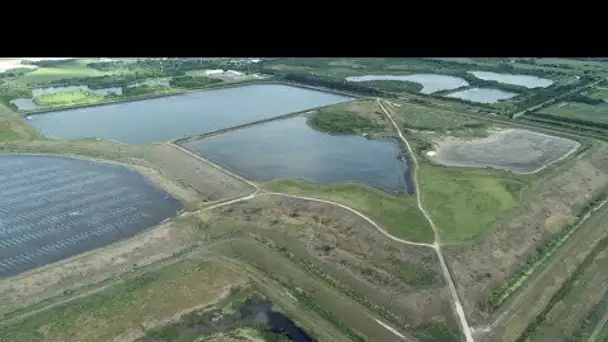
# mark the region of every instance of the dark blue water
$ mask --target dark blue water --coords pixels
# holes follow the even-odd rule
[[[331,135],[314,130],[307,125],[305,117],[297,117],[244,128],[197,141],[186,143],[186,147],[191,150],[253,180],[263,181],[281,178],[298,178],[313,182],[330,183],[358,182],[367,184],[383,190],[395,193],[403,193],[406,187],[406,180],[409,180],[409,173],[405,164],[399,160],[400,151],[392,141],[380,140],[369,140],[363,137],[354,135]]]
[[[0,160],[0,278],[14,275],[132,236],[176,214],[182,207],[181,203],[135,171],[119,166],[61,157],[22,155],[1,155]]]

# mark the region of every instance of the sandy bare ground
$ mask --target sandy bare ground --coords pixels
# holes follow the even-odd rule
[[[486,138],[468,140],[452,137],[448,137],[435,141],[436,149],[435,153],[427,154],[430,160],[443,165],[461,167],[474,167],[483,168],[488,167],[505,170],[520,174],[531,174],[536,173],[555,163],[565,159],[577,151],[581,144],[577,141],[526,130],[509,128],[501,130],[492,130]]]

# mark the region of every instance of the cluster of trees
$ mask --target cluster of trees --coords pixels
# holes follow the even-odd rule
[[[150,78],[160,77],[165,75],[158,76],[147,72],[142,72],[142,73],[101,76],[95,77],[83,77],[69,78],[44,82],[39,82],[30,85],[36,87],[61,86],[87,86],[91,89],[100,89],[116,87],[123,87]]]
[[[171,88],[164,86],[152,86],[145,84],[134,87],[127,87],[129,86],[122,87],[122,92],[123,96],[135,96],[149,94],[157,93],[161,91],[162,90],[168,90]]]
[[[469,85],[474,87],[493,88],[498,89],[510,92],[521,93],[529,91],[529,89],[525,87],[517,85],[502,83],[497,81],[491,80],[484,80],[476,77],[472,74],[468,72],[464,71],[460,71],[451,73],[449,73],[453,76],[459,77],[465,79],[469,84]]]
[[[579,93],[576,93],[565,98],[566,101],[582,103],[590,105],[597,105],[605,103],[604,100],[600,99],[593,98],[583,95]]]
[[[314,86],[318,86],[327,88],[338,91],[344,91],[356,93],[369,96],[388,96],[384,92],[369,86],[358,83],[348,81],[341,79],[335,79],[324,77],[303,73],[296,73],[292,72],[284,73],[271,69],[264,69],[262,73],[273,75],[280,79],[290,82],[294,82]]]
[[[33,71],[32,69],[28,68],[17,68],[13,69],[10,69],[4,72],[0,72],[0,79],[3,79],[17,77],[21,76],[29,72]]]
[[[188,88],[198,88],[206,86],[213,84],[221,83],[223,81],[220,79],[213,78],[201,76],[187,76],[178,76],[171,79],[169,83],[171,87]]]
[[[608,130],[608,124],[600,122],[591,122],[581,119],[570,117],[557,117],[553,115],[544,113],[537,112],[527,114],[528,117],[540,118],[544,121],[548,121],[561,122],[566,124],[570,124],[578,126],[591,126],[595,128],[599,128],[604,130]],[[574,127],[572,126],[566,126],[569,127]]]
[[[423,87],[421,84],[413,82],[406,81],[384,80],[378,80],[372,81],[359,82],[360,84],[367,85],[374,88],[384,91],[394,93],[404,92],[411,93],[419,94]]]
[[[262,68],[262,63],[243,63],[227,59],[197,58],[170,58],[162,59],[141,59],[129,62],[120,60],[114,61],[95,62],[87,64],[88,67],[102,71],[114,71],[118,70],[141,71],[145,71],[164,74],[162,76],[178,76],[183,75],[188,71],[204,69],[219,69],[226,70],[231,69],[246,72],[257,72]]]
[[[523,98],[518,104],[519,110],[527,108],[549,100],[556,97],[573,90],[585,83],[590,82],[592,79],[586,76],[584,76],[579,79],[579,81],[564,85],[557,85],[555,84],[549,87],[545,88],[540,88],[536,89],[529,95]]]
[[[536,68],[523,68],[519,66],[517,67],[513,65],[509,59],[504,59],[500,60],[494,65],[482,65],[460,61],[438,60],[424,59],[425,61],[433,63],[438,67],[453,69],[462,69],[462,71],[473,70],[480,70],[501,73],[523,73],[531,75],[547,77],[556,74],[556,72],[552,71],[551,72]],[[492,61],[496,63],[496,60]]]
[[[379,129],[379,125],[369,118],[363,117],[355,113],[347,111],[321,111],[313,116],[308,121],[313,128],[326,132],[340,134],[352,134],[375,131]]]
[[[3,83],[0,87],[0,100],[8,104],[11,100],[19,98],[31,98],[33,95],[31,90],[27,88],[10,86]]]

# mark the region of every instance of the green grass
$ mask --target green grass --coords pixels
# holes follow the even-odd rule
[[[430,130],[442,132],[449,130],[467,129],[484,126],[483,122],[479,120],[457,114],[451,111],[438,108],[424,106],[406,102],[398,102],[399,107],[393,106],[391,112],[395,113],[394,118],[401,127],[415,129],[426,130]]]
[[[438,226],[444,240],[461,241],[475,238],[481,234],[500,216],[518,205],[519,194],[513,193],[522,191],[515,180],[507,180],[495,177],[484,171],[472,171],[450,170],[446,168],[427,165],[421,165],[419,176],[424,203],[434,221]],[[509,189],[518,189],[513,191]]]
[[[46,82],[68,78],[83,77],[91,77],[107,75],[108,73],[77,64],[71,64],[63,67],[43,68],[39,68],[31,72],[19,77],[13,81],[20,84],[25,84],[37,82]]]
[[[6,120],[2,120],[0,117],[0,141],[4,141],[17,140],[21,138],[20,134],[14,131],[13,126],[12,126],[10,121]]]
[[[608,100],[608,88],[602,87],[596,87],[586,92],[586,96],[590,97],[591,98],[604,100]]]
[[[8,141],[24,139],[27,140],[31,139],[42,138],[40,134],[31,126],[24,121],[20,116],[1,103],[0,104],[0,141]]]
[[[89,105],[98,103],[104,100],[104,96],[88,91],[71,91],[69,92],[65,92],[45,94],[35,97],[34,102],[39,105],[45,107],[62,107],[82,105]]]
[[[216,302],[227,285],[245,281],[241,275],[217,262],[202,262],[186,261],[137,277],[94,294],[31,316],[17,323],[4,327],[0,331],[0,341],[6,342],[29,341],[59,342],[72,341],[103,342],[110,341],[126,331],[140,330],[143,324],[168,318],[185,309]]]
[[[314,128],[320,131],[338,134],[354,134],[366,132],[371,132],[380,130],[380,126],[370,118],[364,117],[355,112],[346,110],[341,110],[334,108],[326,108],[328,109],[323,109],[309,118],[308,123]]]
[[[263,187],[272,191],[317,198],[329,200],[346,205],[361,212],[373,220],[389,233],[396,237],[412,241],[425,242],[432,242],[434,237],[431,228],[417,207],[415,196],[406,197],[391,195],[365,185],[355,184],[320,185],[300,180],[288,180],[275,180],[264,183]]]
[[[591,105],[580,103],[568,102],[566,103],[559,103],[546,108],[540,111],[540,113],[552,115],[558,117],[572,118],[592,122],[608,124],[608,104]]]

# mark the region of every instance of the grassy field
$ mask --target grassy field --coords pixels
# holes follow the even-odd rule
[[[377,104],[375,100],[366,99],[352,102],[348,102],[324,108],[311,115],[308,122],[311,127],[320,131],[337,134],[347,134],[370,133],[385,131],[387,126],[386,118]]]
[[[40,68],[21,76],[14,80],[13,82],[20,84],[25,84],[39,82],[46,82],[68,78],[83,77],[89,77],[102,76],[110,74],[78,64],[73,65],[67,65],[55,68]]]
[[[578,119],[590,122],[594,122],[608,124],[608,104],[591,105],[580,103],[569,102],[565,103],[562,102],[541,110],[540,113],[552,115],[558,117],[562,117]]]
[[[365,98],[329,106],[324,108],[311,115],[310,123],[315,127],[315,121],[319,122],[316,128],[324,131],[336,133],[341,131],[345,131],[349,133],[381,133],[392,132],[392,126],[374,99]]]
[[[6,141],[38,139],[42,139],[42,136],[31,126],[24,121],[20,116],[9,109],[4,104],[0,103],[0,141]]]
[[[458,135],[476,133],[476,135],[482,134],[479,132],[470,132],[474,130],[484,130],[486,124],[480,120],[456,114],[449,110],[425,106],[403,101],[390,103],[389,108],[393,114],[393,118],[399,125],[402,129],[427,130],[438,132],[450,132],[450,134]]]
[[[13,325],[3,327],[0,333],[0,340],[8,342],[27,341],[62,341],[110,341],[126,333],[138,335],[144,330],[172,317],[181,311],[214,304],[228,295],[232,286],[243,285],[247,281],[245,277],[233,270],[213,261],[199,262],[186,261],[169,267],[134,278],[95,294],[30,317]]]
[[[596,87],[584,93],[586,94],[585,95],[591,98],[598,99],[606,101],[608,100],[608,88],[602,87]]]
[[[70,92],[65,92],[46,94],[35,97],[34,102],[38,105],[45,107],[61,107],[96,104],[104,100],[104,96],[88,91],[72,91]]]
[[[274,180],[262,184],[265,189],[297,195],[313,197],[329,200],[347,205],[367,215],[394,236],[404,239],[421,242],[432,242],[434,237],[431,229],[417,207],[415,197],[402,197],[390,195],[367,186],[356,184],[346,184],[327,186],[315,184],[299,180]]]
[[[442,233],[442,240],[447,241],[458,241],[472,239],[478,236],[502,215],[518,205],[522,185],[514,180],[507,181],[492,175],[485,171],[468,171],[450,170],[446,168],[426,165],[422,165],[419,174],[422,193],[426,205]]]

